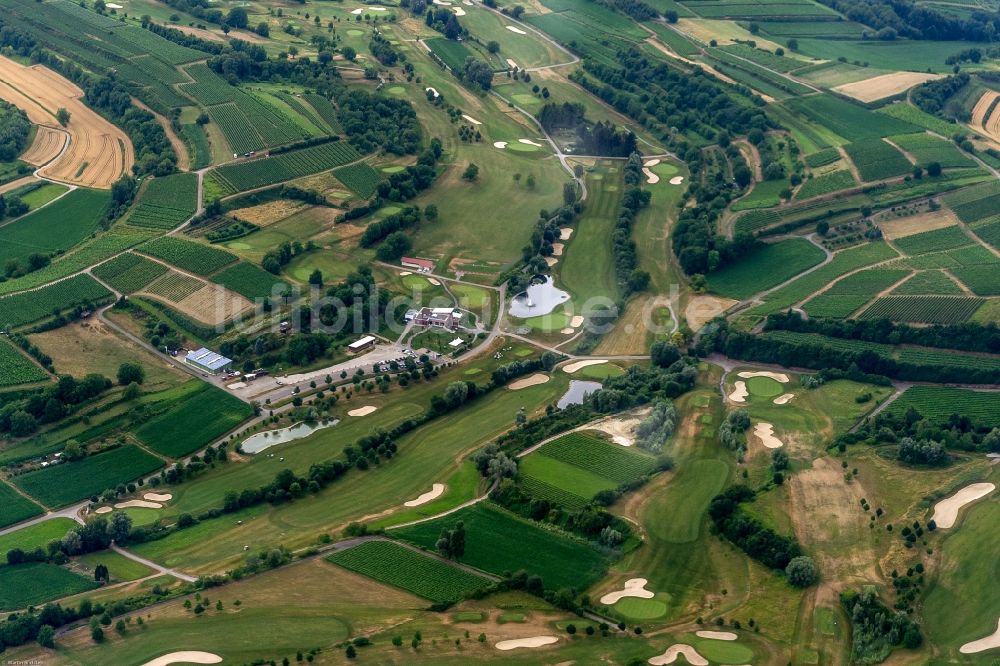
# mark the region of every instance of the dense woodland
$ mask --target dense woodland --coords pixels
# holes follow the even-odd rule
[[[27,140],[31,130],[31,125],[25,113],[16,107],[6,102],[0,101],[0,161],[13,161],[27,146]]]
[[[933,40],[965,40],[981,42],[988,42],[996,40],[1000,26],[1000,16],[982,11],[974,11],[969,18],[963,19],[910,0],[820,0],[825,4],[842,13],[849,19],[867,25],[874,29],[868,37],[883,40],[891,40],[900,37]]]

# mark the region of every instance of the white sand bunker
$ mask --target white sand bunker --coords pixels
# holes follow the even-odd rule
[[[786,374],[767,371],[743,371],[745,372],[740,372],[738,376],[742,378],[765,377],[772,379],[781,383],[789,383],[789,378]]]
[[[630,597],[649,599],[654,597],[654,592],[644,589],[648,583],[647,579],[641,578],[636,578],[625,581],[623,590],[613,592],[606,594],[600,598],[600,603],[607,605],[613,605],[623,598]]]
[[[172,494],[167,493],[163,494],[150,492],[144,494],[143,499],[153,502],[166,502],[172,499]]]
[[[520,648],[536,648],[552,644],[557,642],[558,638],[554,636],[536,636],[530,638],[507,640],[496,643],[496,649],[504,651]]]
[[[670,179],[669,183],[672,185],[678,185],[682,184],[684,180],[684,176],[675,176]]]
[[[594,359],[590,360],[583,360],[575,362],[563,367],[563,371],[569,374],[571,374],[583,368],[591,366],[604,364],[608,362],[606,359]]]
[[[558,263],[558,259],[554,257],[550,256],[549,257],[545,257],[545,260],[548,266],[551,267]]]
[[[515,69],[519,69],[517,63],[512,59],[507,57],[506,61],[509,66]]]
[[[570,327],[567,327],[560,330],[560,333],[568,335],[573,334],[576,330]]]
[[[734,385],[734,391],[728,396],[730,401],[737,403],[745,403],[748,395],[747,387],[745,381],[736,381]]]
[[[570,325],[575,328],[580,327],[584,322],[584,316],[580,315],[575,315],[571,320]]]
[[[704,630],[702,631],[697,631],[695,635],[701,638],[726,641],[734,641],[738,639],[738,635],[732,632],[720,631],[712,631]]]
[[[656,158],[652,159],[650,159],[645,161],[644,166],[647,167],[652,167],[657,165],[660,164],[661,160]]]
[[[424,92],[431,92],[435,98],[440,97],[440,93],[433,87],[426,87]]]
[[[217,664],[223,661],[222,657],[211,653],[199,651],[182,651],[167,654],[145,663],[143,666],[168,666],[172,664],[182,663],[201,664]]]
[[[114,3],[106,3],[106,8],[111,9],[115,9],[115,10],[124,8],[122,5]]]
[[[401,277],[404,277],[412,274],[412,272],[410,271],[403,271],[399,273],[400,278]]]
[[[359,15],[367,11],[387,11],[386,7],[380,7],[372,6],[365,8],[358,8],[352,11],[350,14]]]
[[[571,228],[561,228],[560,231],[560,240],[568,240],[571,236],[574,230]]]
[[[433,4],[443,6],[451,6],[451,3],[447,1],[443,0],[433,0]]]
[[[978,640],[967,643],[961,646],[959,650],[961,654],[975,654],[987,650],[1000,647],[1000,621],[998,619],[997,630],[991,635]]]
[[[419,506],[437,498],[442,495],[445,490],[445,485],[440,483],[434,483],[431,490],[422,494],[415,499],[405,502],[403,506],[410,507],[414,507]]]
[[[561,256],[564,250],[565,246],[563,243],[552,243],[553,253],[554,256]]]
[[[130,500],[128,501],[115,504],[115,508],[119,509],[136,508],[161,509],[163,504],[144,500]]]
[[[462,114],[462,118],[475,125],[480,125],[483,123],[482,122],[468,115],[464,114]]]
[[[772,424],[763,422],[758,422],[754,427],[753,434],[758,437],[766,448],[775,449],[783,447],[783,442],[774,436],[774,428]]]
[[[992,483],[974,483],[962,489],[953,495],[937,503],[932,517],[938,528],[950,528],[954,526],[961,508],[967,504],[971,503],[988,495],[995,490],[996,486]]]
[[[460,7],[452,7],[452,11],[457,15],[455,16],[464,16],[466,15],[466,11]]]
[[[96,514],[105,514],[109,513],[113,510],[112,507],[108,506],[104,506],[97,508],[95,511]]]
[[[542,144],[529,139],[519,139],[518,142],[527,145],[531,145],[537,147],[542,147]]]
[[[429,283],[436,286],[440,286],[441,284],[442,283],[438,280],[434,278],[427,278]]]
[[[774,399],[773,403],[778,405],[782,405],[786,404],[792,400],[795,395],[791,393],[787,393],[779,396]]]
[[[351,410],[348,413],[349,416],[356,417],[365,416],[374,412],[377,410],[377,407],[369,405],[355,409]]]
[[[643,167],[642,170],[643,174],[647,177],[647,184],[657,184],[660,180],[659,176],[650,170],[649,168]]]
[[[550,378],[549,376],[541,373],[537,373],[518,380],[508,385],[508,390],[518,390],[532,386],[547,383]]]
[[[700,655],[692,646],[684,644],[675,644],[666,650],[662,655],[648,659],[648,663],[654,666],[663,666],[674,663],[677,659],[679,655],[683,655],[689,664],[693,666],[708,666],[709,661]]]
[[[518,28],[514,26],[506,26],[506,29],[517,34],[522,35],[526,35],[527,33],[525,31]]]
[[[505,149],[508,144],[508,142],[504,141],[497,141],[493,143],[494,148]]]

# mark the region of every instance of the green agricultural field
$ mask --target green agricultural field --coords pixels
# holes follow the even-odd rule
[[[18,294],[0,299],[0,329],[9,330],[51,316],[54,311],[64,312],[78,306],[98,304],[108,300],[112,295],[105,287],[88,275],[79,275],[34,291]]]
[[[69,518],[57,517],[16,531],[0,537],[0,566],[7,564],[6,553],[14,549],[19,549],[26,552],[31,552],[40,548],[44,550],[50,541],[62,539],[71,529],[79,524]]]
[[[949,324],[967,321],[983,303],[982,299],[966,297],[928,296],[887,296],[878,299],[860,317],[864,319],[886,319],[902,322],[933,324]]]
[[[794,197],[796,200],[805,199],[856,186],[858,184],[849,170],[838,170],[830,173],[811,178],[805,181],[799,190],[797,190]]]
[[[402,589],[435,602],[457,601],[488,586],[489,580],[399,544],[387,541],[369,541],[343,551],[337,552],[327,557],[328,561],[392,586]]]
[[[0,481],[0,528],[15,524],[45,513],[42,508],[19,493],[7,483]]]
[[[166,273],[169,269],[162,264],[155,262],[135,253],[130,252],[121,255],[93,269],[93,274],[98,278],[118,291],[125,294],[133,293],[142,289]]]
[[[327,170],[360,159],[360,155],[349,143],[341,141],[333,141],[310,147],[219,167],[211,173],[227,186],[229,192],[233,193],[271,185]]]
[[[894,243],[904,252],[910,256],[956,248],[969,245],[974,241],[957,226],[952,226],[908,236],[895,240]]]
[[[178,302],[204,288],[206,284],[195,278],[173,271],[169,272],[146,287],[144,291],[150,294],[162,297],[174,303]]]
[[[1000,295],[1000,261],[995,260],[987,264],[960,266],[951,269],[952,273],[978,296],[995,296]]]
[[[12,386],[43,381],[49,378],[49,374],[20,352],[7,340],[0,339],[0,382],[0,386]]]
[[[212,277],[213,281],[253,301],[259,299],[272,297],[283,292],[289,285],[272,274],[255,265],[242,261],[221,271]]]
[[[128,225],[164,230],[173,229],[195,214],[197,207],[198,182],[196,173],[180,173],[153,179],[139,198],[139,203],[128,218]]]
[[[99,493],[109,488],[115,488],[118,484],[132,481],[163,466],[161,460],[132,445],[126,445],[105,452],[89,456],[79,461],[50,467],[15,477],[12,481],[18,488],[50,507],[64,506]]]
[[[906,157],[895,148],[886,142],[874,137],[845,145],[844,150],[856,167],[862,179],[867,182],[876,181],[907,174],[912,170],[912,165]]]
[[[709,275],[709,285],[712,292],[732,298],[742,299],[779,284],[820,263],[824,257],[824,252],[806,239],[792,239],[766,245],[745,255],[737,261]]]
[[[1000,427],[1000,393],[995,392],[935,386],[912,386],[887,407],[887,412],[902,417],[911,406],[924,417],[939,423],[946,423],[954,413],[971,418],[975,422],[981,423],[989,427]]]
[[[855,273],[834,283],[829,289],[805,303],[803,307],[812,317],[846,317],[883,291],[910,275],[911,271],[903,269],[871,269]]]
[[[932,162],[937,162],[943,167],[976,167],[975,161],[962,153],[954,143],[925,133],[917,133],[891,137],[892,141],[901,148],[914,156],[920,165],[925,166]]]
[[[154,570],[140,563],[130,559],[116,552],[108,550],[104,550],[86,554],[73,559],[76,565],[84,568],[93,573],[98,565],[102,564],[107,567],[113,582],[130,581],[137,580],[153,574]]]
[[[163,260],[180,268],[202,276],[207,276],[236,261],[237,257],[231,253],[206,245],[169,236],[165,236],[146,243],[140,247],[140,251]]]
[[[607,566],[606,558],[584,542],[515,517],[486,501],[436,520],[409,527],[393,529],[390,534],[424,548],[433,550],[442,528],[450,528],[458,521],[464,521],[466,533],[466,552],[461,561],[482,570],[499,575],[506,571],[524,570],[541,577],[547,590],[568,587],[585,588],[602,576]]]
[[[136,437],[148,446],[160,453],[175,458],[189,454],[213,442],[251,416],[253,411],[250,406],[220,389],[202,383],[200,389],[170,407],[167,412],[146,423],[135,431]]]
[[[959,126],[926,113],[908,102],[901,102],[887,105],[879,109],[878,112],[935,132],[947,138],[962,130]]]
[[[377,171],[364,162],[336,169],[332,172],[345,186],[363,198],[367,198],[374,194],[382,178]]]
[[[821,94],[787,100],[783,103],[788,108],[801,114],[820,125],[828,128],[850,142],[918,131],[918,128],[903,120],[872,112],[858,105],[827,94]]]
[[[957,283],[941,271],[933,270],[928,270],[919,272],[893,290],[893,295],[962,295],[962,290]]]
[[[44,563],[30,563],[13,566],[0,567],[0,611],[11,611],[36,605],[52,600],[86,591],[97,587],[97,583],[56,565]]]
[[[440,37],[435,37],[425,42],[435,56],[441,59],[441,61],[453,71],[461,71],[467,58],[476,56],[473,52],[461,42]]]
[[[632,481],[651,471],[655,462],[653,457],[642,452],[608,442],[594,435],[580,432],[575,432],[559,438],[547,444],[537,451],[538,455],[571,465],[601,476],[616,484]]]
[[[0,267],[13,260],[23,263],[31,255],[37,253],[48,255],[54,252],[68,249],[79,243],[96,231],[103,220],[110,200],[109,192],[79,188],[46,206],[0,228]]]

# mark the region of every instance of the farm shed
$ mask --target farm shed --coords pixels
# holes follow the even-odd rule
[[[352,353],[358,353],[374,346],[376,342],[376,338],[372,336],[365,336],[348,345],[348,350]]]
[[[230,359],[208,349],[203,347],[187,354],[184,360],[187,363],[201,370],[214,374],[221,374],[229,369],[233,361]]]

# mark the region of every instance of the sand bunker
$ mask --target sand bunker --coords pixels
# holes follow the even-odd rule
[[[649,599],[654,597],[654,592],[644,589],[648,581],[643,578],[636,578],[625,581],[623,590],[613,592],[606,594],[600,598],[600,603],[607,605],[613,605],[623,598],[630,597]]]
[[[220,663],[224,660],[217,655],[211,653],[199,651],[182,651],[167,654],[145,663],[143,666],[168,666],[172,664],[182,663],[199,664],[215,664]]]
[[[753,434],[758,437],[766,448],[775,449],[783,447],[783,442],[774,436],[774,428],[772,424],[763,422],[758,422],[754,427]]]
[[[573,334],[576,330],[570,327],[567,327],[560,330],[560,333],[565,334]]]
[[[661,160],[659,159],[653,158],[655,159],[650,159],[645,161],[644,166],[647,167],[652,167],[657,165],[660,164]]]
[[[453,12],[458,16],[465,16],[467,12],[463,9],[459,7],[452,7]]]
[[[564,241],[569,239],[573,232],[573,228],[561,228],[560,231],[560,240]]]
[[[144,500],[130,500],[128,501],[115,504],[115,508],[119,509],[134,508],[162,509],[162,504]]]
[[[732,632],[720,631],[710,631],[705,630],[696,632],[697,637],[710,639],[728,641],[734,641],[738,639],[738,635]]]
[[[412,274],[412,272],[410,271],[403,271],[399,273],[400,278],[401,277],[404,277]]]
[[[350,14],[359,15],[367,11],[386,11],[386,7],[369,7],[365,8],[358,8],[352,11]]]
[[[172,499],[173,495],[168,493],[162,494],[153,492],[144,494],[143,499],[153,502],[166,502]]]
[[[426,87],[424,92],[431,92],[435,98],[440,97],[440,93],[433,87]]]
[[[554,257],[550,256],[549,257],[545,257],[545,260],[548,266],[551,267],[558,263],[558,259]]]
[[[512,26],[506,26],[506,29],[517,34],[521,35],[525,35],[528,34],[524,31],[516,27]]]
[[[506,61],[509,66],[515,69],[519,69],[517,63],[512,59],[507,57]]]
[[[354,417],[358,417],[367,415],[372,413],[376,411],[377,407],[369,405],[348,411],[348,415]]]
[[[682,184],[684,180],[684,176],[674,176],[668,181],[672,185],[678,185]]]
[[[745,371],[739,373],[738,376],[742,378],[765,377],[772,379],[781,383],[789,383],[789,378],[786,374],[767,371]]]
[[[666,666],[664,665],[675,663],[679,655],[683,655],[689,664],[693,666],[708,666],[709,661],[700,655],[692,646],[684,644],[675,644],[666,650],[662,655],[648,659],[648,663],[654,666]]]
[[[584,316],[580,315],[575,315],[571,320],[570,325],[575,328],[580,327],[584,322]]]
[[[416,507],[431,501],[442,495],[445,490],[445,484],[434,483],[431,490],[418,496],[416,499],[404,502],[404,506],[409,507]]]
[[[543,145],[532,140],[528,139],[519,139],[518,142],[522,144],[535,146],[536,147],[543,147]]]
[[[786,404],[792,400],[795,395],[791,393],[787,393],[779,396],[773,400],[773,404],[782,405]]]
[[[462,118],[475,125],[480,125],[483,123],[482,122],[468,115],[464,114],[462,114]]]
[[[510,390],[518,390],[532,386],[547,383],[550,378],[549,376],[541,373],[537,373],[527,377],[523,378],[509,384],[507,388]]]
[[[643,167],[642,172],[647,178],[647,184],[657,184],[660,180],[659,176],[650,170],[649,168]]]
[[[959,649],[960,653],[965,654],[975,654],[987,650],[1000,647],[1000,620],[998,620],[997,629],[993,634],[984,638],[964,644]]]
[[[575,362],[563,367],[563,371],[569,374],[571,374],[583,368],[595,365],[599,365],[607,363],[608,361],[604,359],[594,359],[592,360],[583,360]]]
[[[952,496],[938,502],[935,506],[934,513],[932,518],[939,528],[950,528],[954,526],[961,508],[967,504],[971,503],[988,495],[995,490],[996,486],[992,483],[974,483],[960,490]]]
[[[105,514],[109,513],[113,510],[112,507],[107,506],[103,506],[95,510],[96,515],[97,514]]]
[[[729,396],[730,401],[738,403],[745,403],[748,395],[747,387],[745,381],[736,381],[734,385],[734,391]]]
[[[429,283],[436,286],[440,286],[441,284],[442,283],[438,280],[434,278],[427,278]]]
[[[530,638],[507,640],[499,642],[495,645],[496,649],[504,651],[519,648],[535,648],[556,643],[559,639],[554,636],[536,636]]]
[[[494,147],[502,149],[506,148],[508,144],[508,142],[504,141],[497,141],[493,143]]]
[[[564,250],[565,246],[563,243],[552,243],[553,253],[554,256],[561,256]]]

